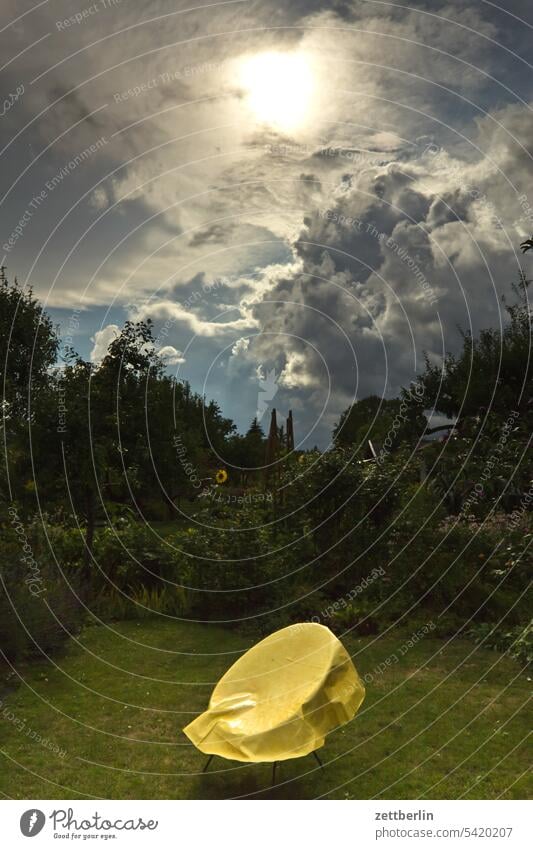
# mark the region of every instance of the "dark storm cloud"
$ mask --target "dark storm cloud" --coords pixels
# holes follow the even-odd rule
[[[305,225],[295,246],[296,252],[305,261],[318,262],[325,248],[331,245],[334,249],[332,257],[336,270],[348,271],[361,280],[366,279],[372,271],[380,265],[383,255],[380,241],[375,235],[383,233],[390,235],[398,222],[406,218],[416,223],[423,221],[429,209],[429,199],[412,188],[413,181],[407,173],[390,170],[378,177],[362,182],[358,188],[348,191],[329,206],[315,212],[304,220]]]
[[[305,217],[303,230],[293,246],[303,265],[291,276],[278,280],[263,303],[253,309],[263,328],[280,334],[277,342],[265,341],[262,353],[270,351],[273,361],[297,359],[298,369],[291,368],[291,386],[317,403],[327,390],[320,364],[310,352],[317,348],[325,357],[338,402],[351,396],[357,376],[359,396],[375,391],[393,394],[415,377],[425,351],[437,356],[443,354],[443,346],[451,348],[459,342],[458,324],[476,330],[495,321],[501,289],[494,291],[486,263],[499,281],[503,281],[504,243],[489,227],[485,230],[478,219],[491,204],[486,195],[495,176],[491,170],[475,172],[466,162],[453,161],[451,175],[443,182],[457,184],[453,192],[423,189],[425,179],[432,179],[433,153],[428,153],[422,163],[406,167],[397,165],[375,170],[323,209]],[[357,352],[357,362],[351,366],[348,340]],[[497,132],[499,155],[505,160],[508,155]],[[249,354],[258,357],[257,345]],[[517,120],[511,110],[510,125]],[[475,190],[468,180],[475,180]]]

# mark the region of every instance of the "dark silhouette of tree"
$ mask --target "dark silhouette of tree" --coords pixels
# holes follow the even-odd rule
[[[247,486],[251,481],[260,479],[258,470],[263,466],[266,442],[264,433],[256,417],[255,417],[244,435],[233,433],[229,436],[226,446],[222,455],[234,472],[233,477],[238,478],[242,486]]]
[[[244,447],[246,464],[249,469],[263,465],[264,457],[265,435],[256,417],[255,416],[244,437]]]
[[[356,402],[343,412],[333,432],[333,437],[337,447],[347,446],[359,447],[366,455],[369,441],[379,447],[387,437],[393,438],[395,447],[404,444],[414,444],[423,434],[427,425],[427,420],[423,413],[424,404],[412,399],[403,404],[401,399],[384,399],[377,396],[369,396]]]
[[[32,394],[47,386],[50,379],[49,369],[56,363],[59,346],[59,338],[50,318],[43,310],[31,289],[22,289],[15,280],[14,284],[10,284],[2,271],[0,279],[0,375],[2,386],[2,397],[4,417],[19,417],[28,419]]]
[[[531,324],[531,310],[528,300],[528,287],[530,283],[522,271],[518,283],[513,285],[515,303],[509,304],[503,299],[509,321],[502,330],[490,328],[482,330],[476,339],[464,332],[462,350],[456,355],[448,353],[441,365],[432,363],[426,358],[425,372],[419,378],[424,388],[427,408],[432,407],[450,417],[460,416],[463,421],[469,418],[483,418],[486,413],[505,418],[514,410],[520,413],[521,424],[533,423],[533,360]]]

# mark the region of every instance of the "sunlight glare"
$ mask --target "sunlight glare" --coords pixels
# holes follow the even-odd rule
[[[306,56],[300,53],[264,52],[254,55],[244,60],[241,67],[241,84],[247,95],[247,102],[257,121],[266,124],[283,131],[293,130],[302,124],[308,115],[310,103],[314,88],[313,72]]]

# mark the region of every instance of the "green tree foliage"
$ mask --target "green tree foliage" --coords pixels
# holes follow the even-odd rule
[[[28,513],[36,507],[35,496],[59,517],[73,515],[79,525],[85,529],[85,571],[89,573],[95,531],[99,521],[111,521],[116,513],[113,504],[123,504],[144,520],[176,515],[176,500],[197,495],[209,468],[218,465],[228,436],[234,429],[233,423],[222,415],[217,403],[206,404],[201,396],[191,392],[190,386],[164,374],[163,365],[155,350],[151,322],[127,322],[100,363],[89,363],[70,351],[64,367],[53,370],[32,401],[31,453],[13,450],[18,486],[16,497]]]
[[[531,314],[528,298],[528,282],[522,274],[518,284],[514,289],[518,299],[514,305],[506,305],[508,320],[503,329],[483,329],[476,339],[464,332],[462,350],[456,355],[448,353],[441,365],[432,363],[426,358],[425,372],[419,377],[427,396],[426,407],[432,407],[450,417],[483,417],[488,411],[500,418],[504,418],[513,410],[519,411],[522,422],[530,429],[533,422],[533,368]]]
[[[154,350],[149,322],[127,323],[118,338],[112,342],[101,364],[90,363],[71,355],[63,369],[56,369],[53,381],[37,400],[37,415],[32,431],[32,442],[37,460],[36,484],[49,503],[60,498],[66,510],[73,512],[86,527],[86,546],[85,567],[89,569],[95,528],[100,507],[108,499],[134,495],[141,488],[147,450],[145,417],[147,385],[161,376],[162,366]]]
[[[394,447],[404,444],[414,444],[424,434],[427,424],[422,405],[415,400],[403,405],[401,399],[384,399],[377,396],[369,396],[356,402],[343,412],[332,434],[337,447],[348,446],[366,452],[369,439],[376,449],[383,444],[388,437],[393,438]]]
[[[50,318],[43,310],[31,289],[22,289],[16,281],[13,285],[3,278],[0,281],[0,375],[2,383],[2,396],[4,416],[28,419],[30,397],[42,388],[47,386],[49,381],[49,369],[55,364],[59,346],[58,336]]]
[[[229,441],[226,454],[229,464],[234,468],[235,473],[242,485],[247,485],[253,482],[257,484],[261,481],[261,472],[259,471],[265,462],[265,452],[266,442],[265,435],[256,417],[255,416],[245,435],[234,434]]]

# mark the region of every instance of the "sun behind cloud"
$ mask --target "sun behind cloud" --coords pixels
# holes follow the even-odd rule
[[[253,119],[280,131],[287,132],[300,128],[309,118],[311,105],[316,86],[311,60],[305,53],[269,51],[249,56],[242,60],[239,70],[239,82],[246,95],[246,103],[250,110]]]

